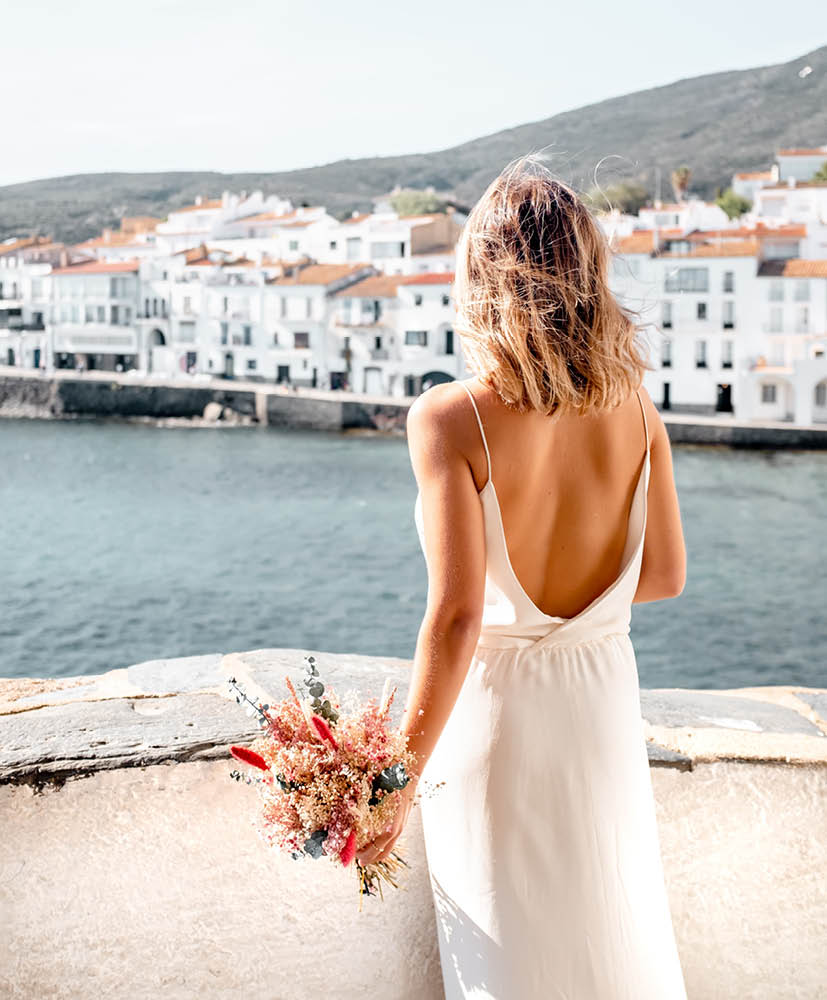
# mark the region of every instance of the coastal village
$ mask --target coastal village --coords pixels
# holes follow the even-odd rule
[[[421,214],[399,214],[390,195],[376,199],[372,211],[337,220],[322,206],[301,205],[258,191],[222,194],[170,212],[166,219],[131,217],[87,242],[67,246],[44,236],[22,236],[0,243],[0,364],[49,375],[57,370],[107,371],[191,382],[219,379],[330,389],[402,398],[416,396],[433,384],[468,376],[455,327],[452,287],[457,240],[466,216],[457,204]],[[655,199],[632,215],[615,210],[596,213],[612,247],[611,282],[618,299],[636,313],[650,353],[645,385],[659,408],[683,413],[732,415],[740,420],[787,421],[803,427],[827,421],[827,145],[817,148],[779,149],[770,171],[736,173],[730,185],[745,211],[735,214],[682,190],[674,204]]]

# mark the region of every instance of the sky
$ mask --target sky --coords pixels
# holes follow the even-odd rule
[[[179,170],[276,171],[359,157],[432,151],[618,95],[706,73],[791,61],[827,42],[827,17],[822,0],[695,0],[692,4],[633,0],[566,0],[418,0],[414,3],[328,0],[75,0],[0,0],[3,79],[0,184],[86,172]]]

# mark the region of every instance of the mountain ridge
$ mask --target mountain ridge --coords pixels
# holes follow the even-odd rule
[[[598,178],[602,188],[621,179],[638,180],[652,190],[656,167],[662,172],[662,194],[669,199],[669,172],[685,162],[694,172],[690,189],[707,198],[729,184],[733,171],[768,169],[776,148],[792,145],[820,146],[827,143],[827,44],[790,61],[743,70],[727,70],[679,80],[586,105],[431,152],[381,157],[346,158],[319,165],[278,172],[253,171],[229,173],[214,171],[105,172],[38,179],[0,187],[0,238],[26,233],[51,234],[67,242],[83,240],[116,223],[122,215],[163,215],[190,202],[199,194],[215,198],[223,190],[260,189],[289,198],[295,203],[325,204],[337,216],[371,209],[372,199],[396,186],[430,187],[465,204],[472,205],[499,170],[513,158],[527,152],[547,150],[551,169],[582,192],[593,185],[595,165],[602,164]],[[812,71],[802,79],[798,71],[807,64]]]

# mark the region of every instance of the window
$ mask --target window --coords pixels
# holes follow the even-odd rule
[[[821,381],[815,388],[815,394],[814,401],[816,406],[821,407],[825,407],[827,404],[827,382]]]
[[[427,331],[421,330],[409,330],[405,332],[405,344],[424,347],[427,346]]]
[[[770,301],[784,301],[784,284],[782,280],[772,280],[769,285],[769,297]]]
[[[244,325],[242,329],[243,329],[243,344],[246,346],[251,346],[252,342],[252,327],[249,325]]]
[[[313,301],[311,297],[307,297],[305,301],[305,318],[312,318],[312,311]]]
[[[184,313],[191,313],[192,309],[191,302],[191,296],[185,296],[183,302],[183,309]]]
[[[346,240],[346,259],[351,261],[360,259],[362,252],[362,242],[360,237],[353,237]]]
[[[309,340],[309,332],[294,332],[294,349],[306,349],[310,347]]]
[[[227,322],[220,322],[220,341],[221,345],[225,345],[228,343],[229,325]]]
[[[85,323],[93,323],[95,320],[95,314],[94,307],[88,304],[85,308]]]
[[[723,329],[733,329],[735,326],[735,304],[734,300],[725,300],[723,303]]]
[[[104,305],[98,305],[97,308],[97,323],[106,323],[106,310]]]
[[[667,272],[665,279],[665,292],[707,292],[709,281],[709,269],[705,267],[680,267]]]
[[[454,355],[454,330],[448,327],[445,331],[445,355]]]
[[[257,359],[248,359],[246,365],[247,371],[252,371],[256,370],[257,366]]]
[[[783,309],[780,307],[771,307],[770,310],[769,331],[779,333],[783,331]]]
[[[796,332],[807,332],[809,329],[809,310],[807,306],[799,306],[796,311],[796,321],[795,328]]]
[[[443,307],[448,307],[450,304],[450,296],[447,294],[443,294],[441,298],[441,303]]]
[[[229,297],[222,297],[222,312],[226,315],[229,311]]]
[[[797,301],[809,301],[810,297],[810,282],[806,279],[796,281],[794,288],[794,299]]]
[[[423,295],[418,293],[414,295],[414,305],[418,307],[423,304]]]
[[[374,349],[378,350],[382,348],[382,338],[379,334],[374,337]]]
[[[665,337],[661,344],[661,368],[671,368],[672,364],[672,340]]]
[[[731,271],[725,271],[723,274],[723,293],[733,293],[735,289],[735,274]]]
[[[150,317],[150,302],[149,298],[145,298],[145,308],[144,313],[145,317]],[[186,312],[187,307],[186,304],[188,299],[185,299],[185,305],[184,307]]]
[[[704,340],[697,340],[695,343],[695,368],[707,368],[707,342]]]
[[[370,245],[370,257],[374,259],[386,259],[391,258],[404,257],[405,253],[405,242],[377,242]]]
[[[664,301],[662,304],[662,326],[666,329],[671,329],[673,324],[672,309],[672,301]]]
[[[329,242],[329,249],[332,251],[337,249],[337,240],[333,240]]]
[[[299,240],[289,240],[288,243],[288,251],[293,252],[297,252],[299,248]]]
[[[279,345],[279,335],[276,331],[273,335],[273,346],[278,347]]]
[[[776,402],[776,385],[772,384],[762,384],[761,389],[761,402],[764,404],[772,404]]]
[[[731,369],[733,366],[733,350],[734,342],[730,339],[722,340],[721,353],[721,367],[725,369]]]
[[[281,318],[285,318],[287,314],[287,299],[284,295],[280,299],[280,314]]]
[[[706,302],[700,302],[700,301],[696,303],[696,315],[698,320],[707,320],[707,306]]]

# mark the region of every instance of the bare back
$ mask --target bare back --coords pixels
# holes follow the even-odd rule
[[[662,444],[657,457],[662,463],[665,429],[645,389],[611,412],[587,416],[563,415],[553,420],[537,412],[520,413],[507,407],[492,390],[474,377],[464,383],[473,396],[484,426],[491,460],[491,477],[499,503],[508,555],[516,577],[530,599],[544,614],[569,618],[580,613],[615,580],[620,569],[633,495],[646,455],[646,435],[640,402],[646,409],[651,444]],[[487,480],[487,459],[472,407],[468,399],[468,459],[478,491],[483,489]],[[673,498],[665,503],[673,509],[657,512],[658,488],[650,486],[650,522],[647,526],[646,543],[664,527],[664,518],[674,521],[677,506],[671,476],[671,459],[667,470]],[[650,544],[649,563],[655,567],[666,554],[661,551],[653,559]],[[655,480],[656,450],[652,448],[652,473]],[[640,590],[647,588],[642,569]],[[658,599],[644,594],[642,600]],[[665,482],[661,467],[659,481]],[[648,556],[644,547],[644,568]]]

